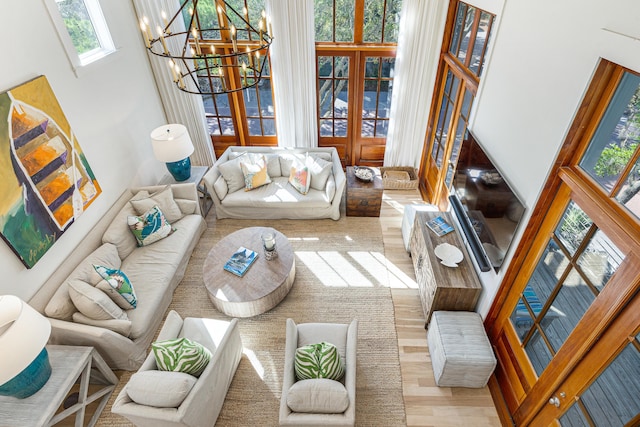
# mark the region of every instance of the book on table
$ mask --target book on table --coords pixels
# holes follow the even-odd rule
[[[228,271],[240,277],[242,277],[257,258],[259,253],[249,249],[240,246],[225,264],[223,268]]]
[[[448,234],[454,230],[453,226],[446,221],[443,217],[439,216],[430,220],[425,223],[437,236],[442,236]]]

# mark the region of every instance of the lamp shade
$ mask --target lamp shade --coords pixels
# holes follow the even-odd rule
[[[167,163],[180,161],[190,156],[194,151],[194,147],[188,132],[185,126],[180,124],[169,124],[158,127],[151,132],[152,145],[155,157],[159,160]]]
[[[51,333],[51,324],[46,318],[19,298],[12,295],[1,295],[0,300],[0,356],[0,394],[10,395],[18,397],[26,397],[34,393],[41,388],[48,379],[51,371],[45,347]]]

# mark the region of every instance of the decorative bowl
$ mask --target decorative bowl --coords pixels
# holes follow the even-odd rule
[[[459,262],[463,261],[463,255],[461,251],[456,247],[448,243],[443,243],[439,245],[434,249],[435,255],[440,259],[442,264],[449,267],[457,267]]]
[[[354,175],[360,180],[365,182],[369,182],[372,181],[375,175],[374,170],[368,167],[355,167],[354,170]]]

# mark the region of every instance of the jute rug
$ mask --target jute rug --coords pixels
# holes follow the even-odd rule
[[[288,296],[277,306],[268,312],[252,318],[240,319],[239,324],[245,353],[235,374],[216,426],[277,426],[284,360],[285,320],[290,317],[298,323],[311,322],[325,322],[348,323],[354,318],[359,320],[357,367],[356,418],[357,426],[406,426],[393,306],[388,281],[388,273],[384,264],[382,235],[378,219],[345,217],[338,221],[326,220],[295,221],[291,220],[264,221],[242,220],[216,220],[209,214],[209,225],[192,256],[184,278],[175,293],[170,309],[176,310],[181,316],[229,319],[214,308],[202,283],[202,267],[209,250],[219,239],[236,230],[251,226],[271,226],[285,234],[290,240],[296,255],[296,279]],[[117,394],[132,373],[124,373],[117,388],[100,418],[98,426],[121,426],[130,425],[124,419],[110,413],[110,406]]]

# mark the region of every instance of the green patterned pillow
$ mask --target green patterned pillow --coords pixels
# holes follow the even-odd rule
[[[146,246],[168,236],[173,231],[171,226],[157,205],[140,216],[128,216],[128,224],[137,241],[138,246]]]
[[[152,343],[152,348],[158,369],[162,371],[182,372],[190,374],[197,377],[203,372],[210,360],[212,355],[208,349],[200,344],[187,338],[177,338]]]
[[[121,308],[125,309],[136,308],[137,304],[137,298],[132,283],[125,273],[120,270],[94,264],[93,267],[103,280],[96,285],[96,287],[104,292]]]
[[[331,343],[322,342],[317,344],[313,344],[301,347],[296,350],[294,366],[297,380],[320,378],[325,378],[339,381],[344,374],[344,368],[337,348]]]

